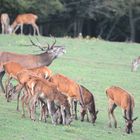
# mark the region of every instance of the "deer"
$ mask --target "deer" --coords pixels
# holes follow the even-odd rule
[[[86,113],[87,115],[87,121],[89,121],[88,115],[88,111],[90,114],[91,122],[94,123],[95,123],[96,119],[97,119],[97,115],[99,111],[97,110],[96,109],[95,101],[94,98],[94,94],[88,90],[85,86],[81,85],[80,86],[82,91],[83,99],[84,103],[86,107],[86,109],[83,109],[82,107],[81,114],[81,121],[84,121],[84,117]]]
[[[136,58],[132,61],[131,68],[132,73],[134,71],[136,71],[140,64],[140,56]]]
[[[67,96],[71,107],[71,112],[73,116],[74,116],[76,120],[78,119],[77,114],[77,113],[74,109],[74,102],[75,104],[78,100],[80,102],[81,106],[83,106],[84,109],[83,97],[82,99],[81,90],[79,84],[76,83],[76,82],[61,74],[54,74],[56,75],[52,75],[49,80],[51,82],[55,84],[61,92]]]
[[[10,25],[10,19],[7,13],[2,13],[1,16],[0,20],[1,19],[2,30],[2,34],[8,34],[8,29]]]
[[[114,127],[117,128],[117,121],[115,117],[114,112],[115,108],[118,106],[123,109],[124,114],[123,118],[125,119],[125,132],[129,134],[133,132],[132,127],[133,127],[133,123],[136,119],[137,121],[137,117],[133,119],[132,120],[134,108],[134,97],[125,90],[117,86],[112,86],[106,89],[106,93],[108,100],[109,107],[108,108],[109,125],[109,127],[113,126],[111,124],[111,116],[113,119],[114,123]]]
[[[39,43],[37,44],[33,42],[31,38],[29,38],[32,45],[33,46],[40,49],[43,52],[39,54],[19,54],[11,52],[0,52],[0,85],[3,92],[4,94],[5,92],[5,90],[2,81],[4,74],[5,76],[5,71],[3,69],[3,63],[6,63],[10,61],[16,62],[20,64],[22,66],[28,69],[42,66],[49,66],[54,60],[62,55],[67,52],[63,46],[56,46],[56,38],[52,45],[47,44],[47,46],[42,45]]]
[[[21,31],[21,34],[23,34],[23,26],[24,24],[31,25],[32,25],[34,31],[34,35],[35,35],[37,31],[37,35],[41,34],[39,33],[39,29],[36,23],[36,22],[38,18],[38,16],[34,14],[30,13],[25,13],[27,14],[21,14],[17,15],[17,16],[10,27],[9,30],[10,33],[15,33],[19,27]]]
[[[9,84],[11,79],[13,78],[18,81],[17,76],[18,73],[24,71],[28,73],[24,76],[27,77],[27,74],[30,73],[35,73],[36,75],[37,76],[42,78],[47,79],[51,76],[52,72],[48,67],[44,66],[39,67],[35,68],[29,69],[28,70],[22,66],[18,63],[14,62],[9,62],[5,64],[3,64],[3,68],[6,73],[8,78],[7,79],[6,86],[5,84],[6,89],[5,87],[6,91],[6,95],[7,101],[10,101],[12,97],[12,94],[16,92],[18,92],[17,103],[17,112],[19,109],[19,102],[20,92],[23,87],[23,83],[21,84],[19,84],[12,89],[8,91],[7,92],[7,88]],[[29,78],[26,78],[26,82],[28,79]]]
[[[26,86],[30,92],[32,96],[30,99],[29,104],[30,108],[31,116],[30,116],[32,120],[35,120],[35,104],[38,99],[42,100],[47,104],[49,112],[51,116],[52,122],[54,124],[56,124],[56,120],[59,118],[56,118],[56,116],[52,109],[51,104],[53,102],[58,105],[60,106],[63,120],[63,124],[65,125],[69,125],[70,124],[72,120],[70,112],[70,107],[69,103],[67,99],[67,96],[61,93],[58,89],[56,85],[44,79],[33,77],[26,83]],[[18,77],[22,79],[24,74],[23,72],[21,76],[21,74],[19,75],[18,73]]]
[[[71,107],[71,111],[73,116],[75,116],[75,119],[77,119],[76,102],[79,101],[81,106],[81,116],[82,116],[82,113],[86,111],[88,106],[89,111],[91,115],[92,124],[93,123],[94,123],[96,119],[96,114],[97,116],[98,111],[95,111],[95,107],[94,100],[93,96],[90,94],[89,96],[89,92],[86,91],[84,87],[81,86],[74,81],[67,77],[61,74],[55,74],[54,76],[53,74],[49,80],[51,82],[55,84],[56,86],[57,84],[58,89],[64,94],[68,97]],[[83,117],[82,117],[81,117],[81,121],[83,121]],[[75,109],[73,109],[74,107],[72,106],[75,106]]]
[[[20,91],[22,91],[20,90],[24,88],[24,93],[22,97],[21,96],[22,106],[22,117],[25,117],[24,104],[26,104],[28,108],[29,111],[29,106],[28,104],[31,97],[30,92],[29,93],[25,85],[31,78],[31,75],[39,78],[46,78],[46,74],[47,75],[47,79],[50,75],[48,74],[52,72],[45,66],[40,67],[36,68],[32,69],[34,68],[27,70],[29,69],[26,69],[19,64],[15,62],[8,62],[10,63],[6,63],[3,67],[5,71],[8,76],[8,77],[16,79],[19,83],[16,87],[16,90]],[[18,111],[19,103],[19,98],[20,92],[19,92],[17,100],[17,109]],[[45,105],[41,106],[41,108],[44,112],[45,108]],[[11,96],[9,93],[8,93],[7,98],[8,101]],[[16,92],[15,91],[15,88],[14,91],[12,89],[12,93]],[[42,117],[41,114],[40,117]],[[9,84],[8,85],[9,87]],[[11,91],[10,92],[11,94]]]

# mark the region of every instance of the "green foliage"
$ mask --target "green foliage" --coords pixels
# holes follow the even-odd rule
[[[51,120],[49,117],[46,124],[38,121],[39,111],[38,109],[36,116],[37,120],[33,122],[29,119],[27,111],[26,114],[26,118],[21,118],[21,111],[16,113],[16,101],[14,101],[7,103],[3,94],[0,94],[0,140],[22,140],[24,139],[29,140],[33,139],[34,140],[55,140],[53,139],[62,140],[91,140],[95,139],[102,140],[102,139],[109,140],[127,140],[125,139],[134,140],[139,140],[140,130],[140,119],[136,120],[133,127],[134,133],[129,135],[124,132],[124,127],[125,121],[122,116],[122,110],[118,107],[115,111],[116,116],[118,123],[118,128],[108,128],[107,102],[107,98],[105,94],[105,89],[112,85],[116,85],[121,87],[132,93],[135,98],[135,104],[134,117],[139,116],[140,108],[140,98],[139,94],[140,88],[140,69],[136,72],[131,72],[131,61],[139,55],[139,51],[140,45],[135,43],[129,43],[109,42],[96,39],[90,40],[82,39],[78,39],[56,38],[57,42],[57,45],[63,45],[66,47],[67,53],[54,61],[49,68],[55,73],[61,73],[65,75],[79,83],[84,85],[93,93],[95,97],[96,107],[99,111],[98,117],[95,126],[87,122],[74,121],[70,126],[61,126],[63,125],[54,126],[51,124]],[[28,37],[29,36],[5,36],[0,35],[0,43],[1,51],[8,51],[26,54],[32,53],[36,54],[39,53],[35,47],[23,46],[22,45],[30,43]],[[39,37],[40,41],[45,43],[46,40],[50,45],[53,41],[51,38]]]

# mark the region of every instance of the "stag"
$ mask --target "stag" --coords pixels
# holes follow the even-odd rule
[[[7,13],[3,13],[2,15],[1,13],[1,20],[2,30],[2,34],[7,34],[8,33],[8,29],[9,27],[10,21],[9,17]]]
[[[58,46],[54,45],[56,44],[56,38],[55,40],[51,46],[48,43],[47,46],[43,46],[39,43],[37,44],[32,41],[30,37],[30,43],[31,41],[32,45],[38,48],[42,51],[44,52],[42,53],[34,55],[32,54],[23,55],[25,54],[20,54],[9,52],[0,52],[0,85],[2,89],[2,90],[5,94],[5,90],[3,86],[2,79],[5,73],[5,72],[2,66],[4,66],[1,64],[11,61],[19,63],[20,65],[28,69],[42,66],[49,66],[53,61],[54,60],[65,53],[66,52],[64,47],[62,46]]]
[[[21,14],[17,15],[17,16],[9,29],[9,32],[12,33],[12,32],[15,33],[18,29],[19,27],[21,30],[21,34],[23,34],[23,26],[24,24],[31,25],[32,25],[34,31],[34,35],[35,35],[36,31],[39,36],[39,31],[38,27],[36,23],[36,21],[38,18],[38,16],[34,14],[30,13],[27,14]]]

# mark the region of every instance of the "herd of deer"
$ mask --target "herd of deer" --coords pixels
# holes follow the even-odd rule
[[[39,29],[36,23],[36,22],[38,18],[38,16],[34,14],[30,13],[25,14],[21,14],[17,15],[17,16],[13,22],[11,26],[10,25],[10,19],[8,14],[7,13],[3,13],[2,15],[1,13],[1,18],[0,18],[2,29],[2,34],[8,34],[15,33],[18,29],[19,27],[21,31],[21,34],[23,34],[23,26],[24,24],[29,25],[31,25],[32,26],[34,31],[33,33],[35,36],[36,32],[38,36],[40,33],[39,34]]]
[[[38,47],[43,53],[35,55],[30,54],[26,55],[18,54],[10,52],[0,52],[0,85],[8,102],[17,94],[17,110],[19,110],[19,99],[21,95],[22,111],[22,115],[24,118],[25,114],[24,106],[26,105],[30,116],[31,120],[35,120],[35,111],[38,104],[40,104],[40,115],[39,119],[46,121],[48,115],[50,115],[53,124],[60,124],[69,125],[74,118],[78,120],[77,113],[77,103],[81,104],[80,105],[80,111],[81,121],[83,121],[86,114],[88,122],[89,120],[88,114],[90,114],[90,120],[93,124],[96,121],[98,112],[95,105],[94,95],[84,86],[79,84],[65,76],[61,74],[55,74],[53,75],[51,70],[47,67],[58,57],[65,53],[65,48],[62,46],[56,46],[56,39],[52,45],[42,46],[34,43],[30,38],[32,45]],[[109,108],[108,106],[109,125],[111,128],[111,119],[113,119],[115,128],[117,127],[117,122],[114,114],[114,110],[118,105],[124,110],[125,130],[128,134],[133,132],[132,128],[133,124],[137,117],[133,119],[134,101],[133,96],[123,89],[116,86],[112,86],[106,90],[106,94],[108,99]],[[15,32],[21,26],[21,33],[23,33],[23,24],[31,24],[34,28],[34,35],[36,30],[38,35],[40,33],[36,24],[37,16],[32,14],[26,14],[18,15],[15,20],[11,26],[9,26],[9,16],[6,14],[1,14],[2,33]],[[140,63],[140,56],[132,62],[132,71],[136,70],[136,69]],[[5,85],[5,89],[1,80],[6,72],[7,78]],[[15,87],[11,82],[12,78],[16,80],[18,83]]]

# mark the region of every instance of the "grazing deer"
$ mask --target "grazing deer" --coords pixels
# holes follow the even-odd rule
[[[52,119],[52,123],[55,124],[56,122],[56,117],[54,120],[55,114],[56,113],[52,112],[52,109],[50,105],[52,101],[56,102],[54,103],[60,106],[63,120],[63,124],[66,125],[70,124],[72,120],[70,112],[70,106],[67,99],[67,96],[63,94],[58,90],[56,85],[46,80],[38,78],[31,78],[31,80],[26,83],[26,85],[31,92],[32,96],[32,98],[30,100],[31,117],[32,120],[35,120],[34,111],[35,113],[35,104],[38,99],[44,100],[42,101],[46,103],[47,103],[48,109]]]
[[[74,117],[75,115],[75,119],[77,119],[77,113],[75,109],[74,111],[74,105],[73,103],[77,101],[79,101],[82,107],[84,108],[83,98],[82,95],[80,86],[74,81],[61,74],[55,74],[54,76],[53,74],[49,80],[51,82],[55,84],[61,92],[67,96],[70,104],[71,106],[71,112]]]
[[[138,57],[132,61],[131,69],[132,73],[134,71],[136,71],[140,64],[140,56]]]
[[[30,40],[33,46],[35,46],[43,51],[43,53],[35,55],[31,54],[24,55],[22,54],[18,54],[10,52],[0,52],[0,85],[2,89],[2,90],[5,94],[5,91],[2,83],[2,79],[5,73],[5,72],[2,67],[3,65],[1,64],[11,61],[19,63],[20,65],[28,69],[31,68],[33,68],[43,66],[49,66],[53,61],[54,60],[66,52],[64,47],[60,46],[55,46],[56,40],[54,42],[51,46],[48,44],[48,47],[43,46],[35,44],[30,38]]]
[[[36,33],[36,31],[39,36],[39,29],[36,23],[36,21],[38,18],[38,16],[34,14],[29,13],[27,14],[21,14],[17,15],[16,19],[14,21],[9,29],[9,32],[12,33],[12,32],[15,33],[20,26],[21,32],[22,35],[23,33],[23,26],[24,24],[31,25],[32,25],[34,32],[34,36]]]
[[[113,86],[112,86],[106,90],[106,94],[108,98],[109,108],[108,108],[109,124],[110,128],[111,126],[111,115],[114,121],[114,125],[116,129],[117,127],[117,121],[114,114],[114,109],[118,106],[122,108],[124,112],[124,116],[126,127],[125,125],[125,130],[128,134],[133,132],[132,128],[133,124],[133,123],[137,118],[137,117],[133,119],[132,120],[133,115],[134,105],[134,100],[133,96],[128,93],[128,92],[123,89],[119,87]]]
[[[8,34],[9,33],[8,30],[10,22],[10,19],[7,13],[3,13],[2,15],[1,13],[1,19],[0,17],[1,21],[2,29],[2,34]]]
[[[94,98],[93,93],[92,93],[86,88],[82,85],[80,85],[81,87],[83,98],[84,103],[87,109],[88,110],[82,109],[81,112],[81,121],[85,120],[84,119],[85,114],[87,113],[87,121],[88,119],[88,112],[86,111],[89,111],[91,119],[91,122],[94,123],[95,123],[95,122],[97,118],[98,110],[96,112],[96,108]]]

